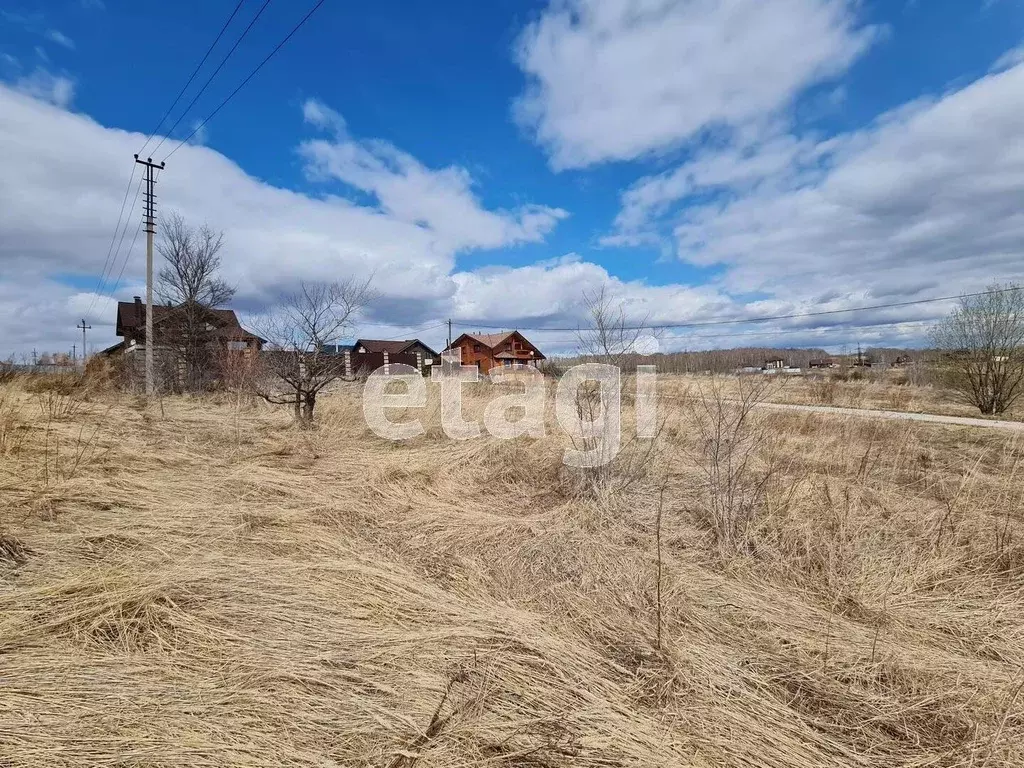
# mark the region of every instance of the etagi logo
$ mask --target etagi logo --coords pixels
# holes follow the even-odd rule
[[[615,458],[622,445],[621,371],[617,366],[598,363],[586,363],[570,367],[557,382],[555,394],[555,415],[558,426],[569,438],[571,447],[566,449],[562,461],[569,466],[587,468],[604,466]],[[423,376],[412,366],[390,363],[387,374],[382,366],[368,377],[362,393],[363,414],[367,425],[374,434],[389,440],[409,440],[425,432],[420,419],[393,423],[386,415],[387,409],[425,408],[427,404],[427,385]],[[491,436],[501,439],[513,439],[521,436],[544,437],[546,428],[546,379],[539,370],[528,366],[514,369],[494,367],[486,377],[493,383],[517,382],[525,387],[522,392],[497,395],[487,402],[483,415],[483,427]],[[431,370],[431,379],[440,385],[441,425],[445,435],[454,440],[468,440],[480,437],[482,433],[479,421],[464,419],[462,404],[462,384],[480,382],[481,374],[475,365],[462,365],[460,348],[442,354],[442,363]],[[637,438],[653,439],[657,432],[656,368],[652,365],[639,365],[635,377],[635,414]],[[401,393],[388,392],[389,384],[400,381],[405,391]],[[510,409],[521,410],[522,417],[514,421],[507,419]]]

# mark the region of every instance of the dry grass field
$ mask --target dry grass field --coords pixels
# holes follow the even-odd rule
[[[775,402],[898,411],[978,418],[994,418],[1006,420],[1024,421],[1024,408],[1019,405],[996,417],[984,417],[976,407],[959,400],[952,392],[936,385],[915,381],[915,372],[903,369],[880,371],[866,371],[860,379],[834,373],[806,376],[786,376],[771,397]]]
[[[356,387],[343,386],[320,402],[316,429],[296,429],[287,411],[233,397],[171,398],[152,404],[106,392],[40,390],[38,382],[0,385],[0,766],[380,766],[384,768],[698,766],[950,766],[1006,768],[1024,763],[1024,445],[1005,434],[954,427],[753,410],[738,426],[733,405],[705,401],[688,409],[666,404],[657,450],[630,442],[608,472],[597,479],[562,466],[563,437],[450,441],[440,432],[435,388],[422,418],[428,432],[406,443],[385,442],[366,430]],[[467,411],[478,412],[495,392],[484,385],[471,390]]]

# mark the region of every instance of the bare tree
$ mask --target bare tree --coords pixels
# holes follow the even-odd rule
[[[331,283],[302,283],[298,291],[285,297],[276,310],[260,327],[270,346],[263,355],[265,371],[256,388],[257,394],[272,403],[293,405],[296,419],[306,423],[312,422],[317,396],[329,384],[344,374],[344,356],[324,350],[326,345],[333,344],[350,333],[359,314],[374,297],[370,284],[372,278],[364,281],[350,278]]]
[[[961,298],[958,305],[933,331],[934,345],[944,352],[941,371],[944,382],[966,402],[979,408],[983,414],[997,414],[1005,412],[1024,394],[1024,287],[1016,284],[998,285],[991,285],[986,294]]]
[[[765,510],[767,501],[778,480],[779,467],[775,460],[773,422],[770,417],[755,412],[758,405],[766,400],[777,384],[772,377],[737,378],[734,387],[728,389],[721,379],[711,377],[685,396],[683,411],[688,415],[693,442],[684,449],[689,462],[697,471],[702,483],[697,487],[702,520],[712,532],[723,553],[734,553],[747,545],[750,529]]]
[[[646,332],[647,316],[632,324],[627,318],[624,301],[615,301],[608,291],[606,285],[602,284],[600,288],[592,293],[584,291],[582,297],[584,307],[589,325],[577,329],[577,342],[581,353],[586,356],[602,358],[603,362],[622,368],[623,363],[637,352],[637,343]]]
[[[166,262],[158,273],[157,294],[161,301],[175,307],[174,313],[163,322],[160,335],[161,345],[174,351],[176,359],[183,365],[186,389],[201,389],[213,367],[212,351],[210,341],[210,310],[225,306],[234,295],[235,289],[218,276],[221,263],[219,253],[224,243],[224,235],[205,224],[198,228],[192,227],[178,214],[173,213],[162,228],[158,250]]]
[[[648,333],[646,316],[634,322],[627,319],[625,302],[614,298],[604,284],[592,293],[583,291],[582,298],[589,325],[576,329],[577,343],[582,356],[616,367],[623,373],[628,366],[635,373],[638,341]],[[616,455],[592,467],[582,468],[574,475],[580,483],[579,490],[595,495],[623,493],[648,476],[660,451],[660,438],[665,422],[662,416],[657,421],[653,435],[643,438],[633,435],[620,445]],[[584,380],[573,393],[576,415],[581,423],[590,424],[601,418],[608,404],[603,401],[600,384],[593,380]],[[598,437],[569,436],[575,450],[591,453],[610,448]]]

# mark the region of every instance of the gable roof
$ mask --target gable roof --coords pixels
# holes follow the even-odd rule
[[[142,328],[145,324],[145,314],[146,304],[142,302],[118,302],[116,326],[119,330],[124,329]],[[225,328],[241,328],[240,324],[234,311],[229,309],[208,309],[208,314],[217,321],[219,326]],[[173,314],[177,308],[172,306],[153,304],[153,317],[154,323],[160,322]]]
[[[255,340],[265,344],[266,340],[248,331],[241,326],[234,309],[205,309],[206,316],[211,324],[215,325],[214,336],[228,340]],[[133,331],[144,332],[146,303],[133,301],[134,302],[118,302],[115,331],[116,335],[122,336]],[[153,304],[153,321],[155,326],[173,316],[179,307]]]
[[[498,345],[510,337],[514,332],[509,332],[490,334],[463,334],[466,336],[488,347],[492,348]]]
[[[396,340],[387,340],[357,339],[351,349],[357,350],[361,347],[365,349],[367,353],[378,354],[385,352],[389,354],[401,354],[406,352],[412,347],[418,344],[424,348],[433,358],[438,355],[431,348],[418,339]]]
[[[515,336],[527,345],[536,353],[535,357],[538,359],[545,359],[545,357],[535,345],[527,339],[517,330],[493,334],[481,334],[463,333],[451,343],[449,349],[454,347],[460,343],[463,339],[470,339],[491,349],[495,348],[513,336]]]

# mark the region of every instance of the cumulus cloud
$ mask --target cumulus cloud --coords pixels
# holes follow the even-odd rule
[[[36,68],[31,73],[16,78],[13,82],[14,88],[28,95],[51,103],[60,107],[68,107],[73,100],[75,86],[74,81],[68,77],[54,74],[43,68]]]
[[[1024,65],[1017,65],[931,101],[918,101],[884,116],[866,129],[817,142],[791,137],[778,138],[745,153],[734,150],[705,154],[669,173],[645,179],[625,193],[616,239],[668,225],[675,240],[679,257],[695,265],[724,267],[722,283],[730,291],[814,296],[832,291],[915,298],[924,293],[950,293],[982,287],[993,279],[1020,278],[1024,235],[1024,215],[1018,203],[1024,194],[1024,147],[1018,138],[1024,131]]]
[[[356,140],[347,133],[344,118],[318,101],[307,101],[303,108],[306,121],[332,133],[330,138],[302,142],[299,152],[306,161],[308,174],[315,179],[335,179],[375,197],[382,211],[400,221],[429,229],[456,251],[468,248],[495,248],[513,243],[541,241],[568,212],[561,209],[538,205],[528,205],[509,211],[486,210],[473,192],[474,181],[466,169],[454,166],[438,169],[428,169],[413,157],[384,140]]]
[[[1024,63],[1024,44],[1019,46],[1006,52],[998,58],[992,67],[993,71],[999,71],[1011,68],[1019,64]]]
[[[515,49],[517,62],[529,80],[526,92],[515,102],[515,116],[548,151],[554,168],[583,167],[604,161],[630,159],[677,145],[710,130],[723,129],[757,133],[807,87],[842,73],[877,37],[879,29],[858,23],[856,0],[736,0],[727,3],[704,0],[558,0],[522,32]]]
[[[340,177],[375,196],[378,204],[358,204],[332,193],[315,197],[270,185],[252,177],[223,155],[207,147],[184,145],[157,179],[161,211],[176,210],[193,223],[207,222],[228,234],[223,263],[227,278],[238,286],[237,308],[258,313],[299,281],[374,274],[383,298],[371,311],[370,321],[397,326],[418,324],[447,314],[458,287],[452,276],[458,251],[474,248],[497,248],[540,239],[565,213],[539,204],[502,212],[486,209],[472,193],[469,174],[455,167],[432,171],[393,146],[335,136],[305,144],[300,151],[329,178]],[[46,91],[32,95],[0,84],[0,161],[6,183],[0,186],[0,255],[5,291],[0,298],[0,334],[11,348],[37,343],[38,322],[26,326],[16,318],[36,315],[42,303],[49,302],[54,328],[71,327],[83,316],[112,342],[110,305],[96,301],[92,314],[82,315],[93,299],[89,291],[103,265],[132,165],[131,153],[146,137],[102,126],[90,118],[47,103],[62,101]],[[129,298],[137,290],[143,267],[141,239],[127,260],[119,298]],[[129,211],[130,225],[114,274],[119,270],[137,226],[138,207]],[[412,199],[416,193],[434,198],[421,204]]]

